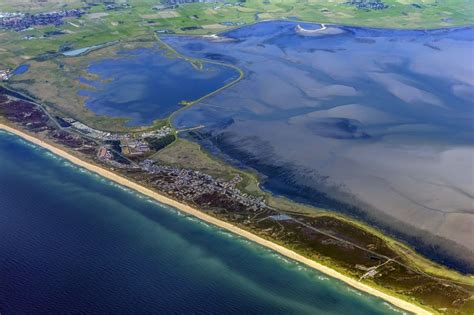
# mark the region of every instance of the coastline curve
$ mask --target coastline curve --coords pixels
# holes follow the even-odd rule
[[[404,310],[417,314],[423,315],[432,313],[421,307],[397,297],[388,294],[355,280],[313,260],[305,257],[289,249],[258,236],[250,232],[214,217],[185,204],[179,202],[142,186],[124,177],[106,169],[85,161],[57,147],[26,133],[1,123],[0,124],[0,129],[15,135],[29,142],[39,146],[61,157],[78,166],[88,170],[116,183],[123,186],[134,190],[158,202],[175,208],[178,210],[251,241],[274,251],[286,257],[323,273],[331,277],[341,281],[352,287],[361,291],[380,298],[393,305]]]

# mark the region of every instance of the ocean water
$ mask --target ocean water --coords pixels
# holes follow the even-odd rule
[[[401,312],[378,299],[358,292],[339,282],[284,258],[268,250],[136,194],[96,175],[75,166],[45,150],[4,132],[0,132],[0,251],[0,313],[128,313],[171,313],[348,314],[396,314]]]

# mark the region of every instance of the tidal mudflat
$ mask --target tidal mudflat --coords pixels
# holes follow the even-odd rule
[[[4,132],[0,132],[0,156],[3,162],[0,166],[0,269],[0,309],[5,312],[28,313],[131,313],[156,313],[164,310],[168,313],[287,314],[397,314],[401,312],[381,300],[352,289],[340,282],[288,260],[268,250],[148,199],[74,165],[44,149],[35,146]]]
[[[151,124],[154,120],[166,118],[173,112],[180,108],[182,101],[194,101],[216,90],[239,77],[239,73],[231,68],[215,64],[203,63],[201,68],[182,59],[165,55],[166,51],[155,47],[120,51],[112,58],[98,60],[91,63],[86,70],[98,78],[90,81],[81,77],[81,82],[90,88],[80,90],[79,95],[86,97],[85,106],[97,114],[112,117],[128,118],[131,126]]]
[[[265,22],[242,28],[220,35],[227,40],[168,36],[163,39],[183,54],[233,63],[244,70],[246,78],[238,84],[180,113],[173,122],[177,127],[202,124],[208,128],[199,131],[199,140],[210,149],[235,163],[257,169],[264,177],[264,184],[267,189],[307,203],[339,210],[374,223],[403,238],[427,255],[460,270],[473,272],[474,246],[472,240],[474,221],[473,197],[474,193],[474,101],[473,28],[457,28],[426,31],[392,30],[331,26],[319,32],[301,32],[293,22]],[[316,27],[302,24],[303,29]]]

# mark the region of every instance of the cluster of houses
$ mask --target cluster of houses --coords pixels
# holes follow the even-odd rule
[[[346,2],[346,4],[354,6],[359,9],[364,10],[382,10],[388,8],[388,4],[387,6],[382,0],[350,0]]]
[[[106,163],[111,166],[118,169],[139,169],[137,165],[132,163],[117,152],[114,151],[110,148],[106,146],[101,146],[98,151],[97,154],[98,159],[105,163]]]
[[[195,3],[212,3],[221,2],[221,0],[161,0],[161,2],[163,5],[170,6],[174,6],[182,4]]]
[[[90,138],[105,142],[115,142],[118,149],[122,153],[127,156],[134,156],[143,155],[151,150],[151,149],[148,139],[159,139],[167,136],[173,133],[173,129],[168,126],[163,126],[162,128],[155,130],[138,133],[114,133],[98,130],[90,127],[81,122],[69,117],[60,119],[67,124],[63,127],[71,127]],[[99,154],[99,157],[106,157]]]
[[[170,134],[174,131],[170,126],[165,126],[159,129],[146,132],[143,132],[139,134],[121,133],[115,133],[107,132],[95,129],[88,126],[81,122],[69,117],[66,117],[61,119],[66,122],[70,126],[76,129],[82,133],[92,138],[103,141],[132,141],[138,139],[153,138],[160,138]]]
[[[200,171],[157,164],[155,160],[146,159],[139,163],[124,163],[125,160],[119,158],[119,155],[110,148],[104,145],[99,148],[97,155],[98,159],[117,169],[132,169],[144,172],[149,183],[161,191],[180,200],[198,204],[203,206],[217,204],[224,206],[237,206],[248,211],[254,211],[254,212],[266,210],[267,206],[263,197],[259,196],[254,196],[240,191],[236,186],[242,179],[241,175],[237,175],[232,179],[228,181],[217,179],[207,174]]]
[[[98,153],[98,158],[102,160],[109,160],[113,158],[113,155],[111,151],[105,147],[100,147]]]
[[[225,198],[230,200],[234,203],[239,203],[249,210],[261,210],[266,207],[263,197],[254,196],[241,192],[235,185],[243,179],[239,175],[235,176],[231,181],[226,181],[215,179],[211,176],[202,172],[188,169],[177,168],[163,165],[157,165],[153,160],[147,159],[139,164],[142,170],[149,174],[158,175],[153,177],[153,185],[159,189],[182,200],[193,201],[199,200],[205,197],[220,195]]]
[[[144,172],[152,185],[158,189],[180,200],[197,203],[203,205],[214,202],[218,200],[218,204],[227,204],[239,205],[243,208],[252,211],[261,211],[266,209],[267,207],[263,197],[250,195],[241,191],[236,186],[242,179],[241,175],[237,175],[232,179],[227,181],[215,178],[207,174],[200,171],[157,164],[153,159],[146,159],[138,163],[126,164],[119,154],[106,145],[102,145],[98,150],[97,157],[102,161],[114,167],[124,169],[138,169]],[[136,143],[139,147],[140,140]],[[128,141],[128,145],[132,144]]]
[[[5,69],[7,70],[0,70],[0,81],[7,81],[9,78],[11,74],[11,70],[9,69]]]
[[[72,10],[55,11],[51,12],[39,13],[35,14],[23,13],[14,12],[16,13],[8,13],[0,12],[0,28],[9,29],[19,31],[27,29],[34,26],[41,25],[53,25],[57,26],[63,24],[63,18],[73,17],[77,18],[82,16],[84,13],[84,11],[80,9],[70,9]]]
[[[81,122],[69,117],[62,118],[62,120],[66,122],[69,126],[71,126],[79,131],[84,134],[92,138],[100,140],[106,140],[109,135],[110,137],[111,133],[102,131],[100,130],[94,129],[86,125]]]
[[[142,155],[147,152],[151,151],[149,144],[144,140],[140,138],[138,139],[126,139],[121,141],[121,147],[122,153],[129,156],[138,155]]]

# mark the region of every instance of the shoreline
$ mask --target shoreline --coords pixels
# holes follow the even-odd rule
[[[252,26],[259,23],[272,22],[292,22],[296,24],[298,23],[326,25],[337,27],[367,28],[369,29],[384,30],[409,31],[431,31],[452,30],[466,28],[470,28],[474,27],[474,24],[468,24],[448,26],[432,27],[408,28],[399,28],[389,27],[373,26],[362,24],[350,24],[332,23],[331,21],[321,22],[314,21],[301,19],[297,19],[293,20],[285,18],[273,18],[269,19],[264,19],[256,21],[246,24],[236,26],[217,32],[213,35],[221,36],[221,35],[225,36],[226,33],[240,29],[245,27]],[[174,36],[188,36],[192,37],[195,36],[199,37],[201,36],[205,36],[205,34],[197,34],[177,33],[167,35]]]
[[[216,218],[201,211],[151,190],[109,170],[85,161],[57,147],[17,129],[0,123],[0,129],[15,135],[27,141],[37,145],[61,157],[78,166],[86,169],[123,186],[134,190],[161,203],[175,208],[180,211],[193,216],[203,221],[228,231],[274,251],[286,257],[303,264],[324,274],[341,281],[358,290],[379,298],[401,309],[417,314],[431,314],[428,310],[397,297],[385,293],[338,272],[330,268],[315,261],[305,257],[287,248],[272,242],[243,229],[229,223]]]

